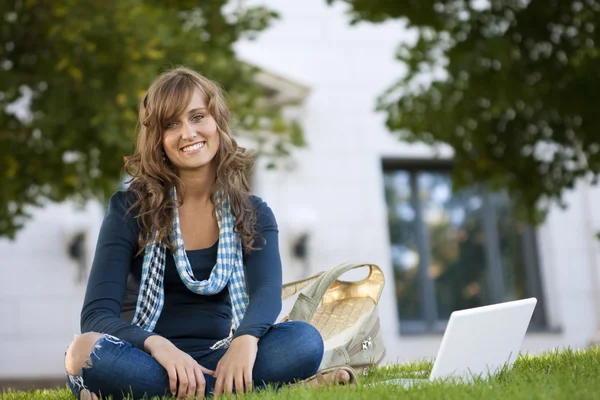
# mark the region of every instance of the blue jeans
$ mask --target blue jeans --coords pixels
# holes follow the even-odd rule
[[[111,394],[115,400],[132,394],[135,399],[144,397],[151,398],[155,396],[171,396],[167,371],[151,356],[142,350],[132,347],[129,343],[105,334],[96,344],[94,350],[90,356],[90,365],[83,368],[78,376],[68,376],[67,383],[78,399],[81,389],[85,388],[105,398]],[[277,386],[308,378],[316,373],[323,356],[323,341],[321,335],[312,325],[297,321],[289,321],[276,325],[259,340],[257,357],[253,369],[254,388],[260,390],[268,385]],[[208,350],[194,358],[199,364],[214,371],[218,363],[227,349]],[[206,382],[205,396],[211,396],[217,379],[208,375],[204,375]]]

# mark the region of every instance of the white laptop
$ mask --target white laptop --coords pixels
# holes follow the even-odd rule
[[[429,379],[394,379],[373,383],[373,385],[386,384],[402,385],[408,387],[414,384],[439,380],[456,380],[463,383],[468,383],[475,377],[487,378],[505,367],[510,368],[519,354],[521,346],[537,302],[536,297],[522,300],[514,301],[453,312],[447,326]]]

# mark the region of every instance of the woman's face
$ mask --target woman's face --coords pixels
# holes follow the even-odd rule
[[[206,103],[199,90],[195,90],[191,100],[182,114],[167,122],[163,128],[163,146],[169,161],[180,170],[197,170],[209,165],[214,159],[219,147],[219,136],[215,120],[208,112]]]

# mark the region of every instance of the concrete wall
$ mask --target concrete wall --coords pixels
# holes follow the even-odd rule
[[[77,263],[69,258],[67,249],[69,238],[75,232],[82,229],[88,231],[87,250],[91,257],[104,211],[99,204],[90,204],[83,210],[68,203],[33,210],[33,218],[18,235],[15,241],[0,239],[0,378],[17,378],[56,376],[64,371],[63,357],[67,346],[79,330],[79,317],[86,283],[77,281]]]

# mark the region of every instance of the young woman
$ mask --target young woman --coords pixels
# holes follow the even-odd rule
[[[244,392],[270,384],[278,386],[311,377],[317,370],[323,356],[323,341],[318,331],[309,324],[295,321],[274,324],[281,309],[282,269],[278,246],[278,228],[272,210],[259,198],[251,195],[244,174],[251,160],[231,135],[228,124],[228,108],[218,86],[193,70],[177,68],[164,73],[152,84],[140,105],[140,129],[134,154],[126,158],[125,169],[132,177],[129,188],[112,195],[100,232],[81,315],[81,335],[68,347],[65,360],[69,386],[78,398],[86,399],[112,395],[116,399],[125,394],[136,398],[169,395],[184,398]],[[338,371],[325,376],[327,382],[341,382],[351,379],[346,371]]]

